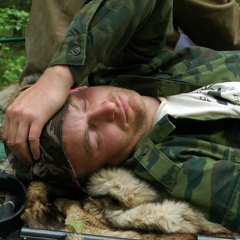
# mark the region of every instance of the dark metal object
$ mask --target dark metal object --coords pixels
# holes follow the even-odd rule
[[[117,238],[113,237],[101,236],[85,234],[75,234],[75,233],[59,231],[47,230],[36,229],[23,227],[20,232],[20,239],[23,240],[34,240],[39,239],[44,240],[53,239],[60,240],[58,239],[63,239],[67,236],[76,235],[80,237],[84,240],[122,240],[125,238]]]
[[[25,41],[25,37],[19,37],[17,38],[2,38],[0,39],[0,43],[4,43],[17,42],[21,42]]]

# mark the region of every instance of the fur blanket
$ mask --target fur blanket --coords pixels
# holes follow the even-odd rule
[[[35,181],[30,184],[27,191],[27,205],[25,210],[22,215],[22,218],[27,225],[32,228],[66,231],[77,233],[97,235],[130,239],[134,239],[195,240],[199,234],[204,235],[211,235],[225,237],[233,237],[235,234],[218,224],[207,221],[202,213],[188,204],[168,198],[165,193],[159,192],[143,181],[135,177],[130,171],[120,168],[114,168],[110,169],[103,169],[91,176],[86,186],[86,193],[80,196],[76,194],[69,189],[58,187],[42,181]],[[11,171],[11,168],[5,163],[0,166],[1,170],[7,169]],[[68,238],[75,239],[80,239],[76,235]]]
[[[150,186],[145,182],[135,177],[129,171],[119,168],[103,169],[91,176],[86,186],[86,193],[80,196],[69,190],[54,186],[48,183],[40,181],[35,181],[30,184],[27,191],[27,206],[21,217],[29,227],[43,229],[57,230],[96,235],[115,237],[129,239],[141,239],[190,240],[197,239],[198,234],[228,237],[234,236],[234,234],[220,225],[207,221],[202,213],[188,204],[168,198],[165,193],[160,192]],[[18,84],[12,85],[0,91],[0,109],[5,110],[10,101],[17,96],[17,94],[36,81],[39,76],[33,76],[23,81],[22,85]],[[0,170],[14,174],[7,160],[0,164]]]

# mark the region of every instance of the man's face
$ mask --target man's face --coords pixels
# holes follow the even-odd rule
[[[137,143],[148,130],[147,122],[146,109],[142,97],[134,91],[108,86],[95,87],[83,88],[77,92],[71,93],[69,98],[70,104],[66,113],[63,125],[63,135],[65,151],[76,173],[80,179],[99,169],[101,166],[114,166],[123,162],[130,154]]]

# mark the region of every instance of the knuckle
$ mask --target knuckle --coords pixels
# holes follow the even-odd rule
[[[5,115],[9,114],[12,110],[12,105],[9,105],[6,110],[5,113]]]
[[[11,107],[9,106],[6,111],[6,116],[7,116],[11,119],[15,119],[15,120],[19,119],[23,119],[23,118],[25,119],[34,120],[36,119],[35,112],[30,111],[26,108],[22,109],[22,108],[18,106],[16,107]]]
[[[18,114],[19,112],[19,108],[14,108],[10,105],[7,109],[6,114],[9,115],[13,115],[14,116]]]
[[[6,135],[2,135],[2,139],[4,143],[7,143],[8,139]]]
[[[30,135],[28,139],[30,143],[34,143],[37,142],[38,139],[36,135]]]
[[[6,140],[6,145],[11,148],[14,147],[14,142],[10,141],[11,140]]]
[[[17,139],[14,144],[15,146],[19,148],[23,146],[25,142],[23,140]]]

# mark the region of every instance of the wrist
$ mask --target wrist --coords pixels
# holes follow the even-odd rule
[[[70,90],[71,88],[75,83],[74,79],[68,66],[66,65],[56,65],[47,69],[44,73],[44,74],[50,85],[52,84],[56,87],[61,88],[63,88],[67,90]]]

